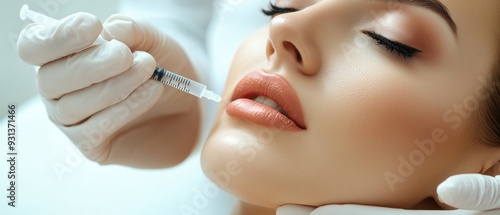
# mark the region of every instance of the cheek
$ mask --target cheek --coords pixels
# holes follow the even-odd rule
[[[445,125],[442,119],[443,112],[453,104],[450,99],[444,99],[453,95],[443,88],[444,82],[438,81],[434,82],[429,80],[438,79],[438,75],[420,74],[405,63],[390,63],[399,59],[387,58],[386,53],[372,52],[370,47],[365,45],[362,52],[358,52],[351,60],[340,57],[340,61],[329,60],[331,63],[323,69],[322,73],[315,79],[310,92],[318,96],[312,97],[304,97],[319,110],[309,112],[319,125],[325,125],[330,124],[344,136],[365,138],[367,139],[394,140],[394,142],[386,141],[385,146],[393,144],[397,147],[405,147],[398,144],[403,140],[428,136],[430,130]],[[339,59],[338,54],[331,54],[330,59]]]
[[[310,120],[309,127],[315,134],[311,135],[313,142],[317,145],[315,153],[318,157],[329,157],[330,163],[341,163],[345,165],[344,170],[350,185],[358,187],[360,192],[352,195],[353,199],[363,196],[363,192],[372,196],[363,200],[372,204],[385,205],[388,201],[395,206],[409,206],[407,205],[396,205],[402,202],[414,202],[431,192],[428,184],[431,170],[436,163],[429,157],[419,157],[421,152],[415,142],[426,140],[433,136],[434,129],[448,128],[442,119],[442,115],[447,105],[439,101],[439,96],[430,96],[425,87],[432,87],[423,85],[416,79],[414,74],[407,73],[404,69],[385,65],[379,65],[366,61],[358,64],[354,67],[349,65],[344,68],[336,67],[318,79],[321,84],[310,92],[323,92],[318,97],[308,99],[309,107],[306,118]],[[417,167],[410,175],[403,175],[402,180],[391,186],[392,181],[388,180],[386,173],[393,173],[399,177],[398,169],[402,162],[401,157],[406,161],[417,158]],[[421,164],[419,159],[424,159],[425,163]],[[331,178],[339,178],[332,173]],[[358,172],[350,172],[353,170],[361,170]],[[317,165],[322,165],[319,161]]]
[[[366,74],[358,76],[354,75],[349,75],[349,77],[339,78],[345,82],[331,90],[325,90],[333,93],[332,98],[328,98],[323,101],[332,101],[330,110],[333,111],[332,117],[338,117],[344,128],[356,128],[351,131],[358,133],[377,136],[382,139],[385,137],[394,137],[399,135],[416,137],[418,133],[425,132],[426,128],[435,126],[438,121],[437,110],[433,110],[433,104],[425,105],[429,103],[427,96],[417,90],[411,80],[389,74],[385,72],[370,71]],[[327,123],[325,120],[319,124]],[[394,131],[399,131],[395,135]],[[337,95],[337,92],[343,95]],[[384,131],[388,133],[380,133]]]
[[[442,114],[444,110],[438,96],[429,96],[429,92],[424,89],[435,87],[423,85],[415,78],[414,74],[403,72],[408,69],[387,66],[387,59],[382,60],[372,56],[357,56],[351,60],[345,60],[328,63],[318,75],[304,79],[294,79],[294,84],[301,87],[298,92],[304,112],[308,129],[305,133],[299,135],[276,132],[263,132],[260,127],[255,127],[228,118],[224,111],[225,104],[220,106],[212,131],[202,153],[202,167],[207,176],[231,193],[246,201],[271,207],[293,202],[311,205],[320,205],[332,203],[352,203],[403,207],[407,207],[429,194],[429,190],[420,188],[428,177],[429,170],[435,162],[427,162],[412,172],[411,177],[404,177],[402,182],[393,185],[394,191],[384,173],[390,172],[397,174],[401,163],[400,156],[408,161],[410,154],[416,150],[415,140],[423,140],[432,135],[433,129],[443,127]],[[223,95],[225,100],[229,100],[236,83],[245,75],[253,70],[267,66],[266,52],[267,26],[249,38],[240,48],[234,58]],[[323,61],[340,58],[332,56]]]

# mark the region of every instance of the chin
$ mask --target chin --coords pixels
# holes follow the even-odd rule
[[[345,203],[340,200],[341,195],[335,195],[325,190],[321,191],[318,186],[314,186],[314,180],[315,176],[304,172],[297,168],[299,164],[289,161],[290,156],[283,154],[283,148],[279,148],[287,141],[273,141],[271,145],[261,139],[257,140],[259,136],[272,130],[260,126],[244,125],[238,121],[215,123],[201,154],[201,164],[204,174],[219,187],[242,201],[258,206],[274,209],[286,204],[296,204],[314,206],[336,203]],[[280,139],[277,134],[275,139]],[[296,161],[300,162],[301,158]]]
[[[266,190],[266,186],[269,186],[272,180],[268,180],[274,176],[266,168],[262,169],[258,166],[259,162],[257,153],[261,150],[260,146],[256,145],[252,147],[242,147],[242,145],[248,144],[252,144],[246,133],[238,129],[223,131],[216,129],[213,130],[203,148],[201,155],[201,164],[204,174],[214,183],[222,189],[236,197],[242,201],[258,206],[270,208],[276,208],[285,203],[285,200],[276,195],[276,190]]]

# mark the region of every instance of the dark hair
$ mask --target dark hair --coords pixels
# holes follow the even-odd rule
[[[494,66],[490,76],[489,85],[486,89],[489,93],[488,98],[482,105],[482,107],[479,112],[479,118],[476,131],[478,132],[476,136],[479,142],[486,145],[500,147],[500,45],[498,45],[498,50],[499,50],[494,62]]]

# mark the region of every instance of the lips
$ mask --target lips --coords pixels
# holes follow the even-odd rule
[[[300,104],[298,97],[292,87],[281,76],[267,73],[262,70],[256,70],[246,75],[236,86],[232,96],[231,103],[227,106],[226,111],[229,115],[243,119],[257,124],[289,131],[298,131],[306,129]]]

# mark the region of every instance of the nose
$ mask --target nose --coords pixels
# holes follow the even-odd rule
[[[310,76],[314,75],[319,71],[321,60],[317,49],[314,45],[314,35],[313,24],[309,23],[305,19],[301,19],[297,13],[285,14],[277,16],[271,20],[269,28],[269,38],[267,42],[266,53],[267,59],[276,64],[287,64],[295,68],[302,73]]]

